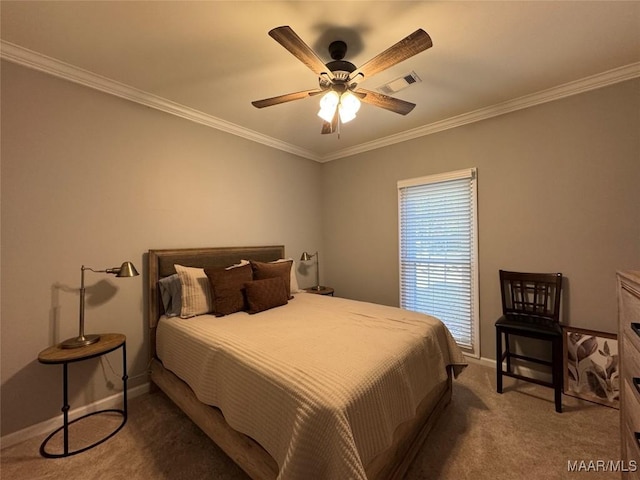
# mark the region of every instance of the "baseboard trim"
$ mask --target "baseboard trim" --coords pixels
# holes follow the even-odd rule
[[[533,369],[525,365],[520,364],[516,360],[512,360],[514,371],[523,375],[546,381],[551,381],[551,374],[549,373]],[[479,358],[470,356],[465,356],[470,363],[478,364],[495,370],[497,368],[497,364],[496,360],[484,357]]]
[[[488,358],[484,357],[477,357],[465,354],[466,359],[471,363],[478,364],[487,367],[491,368],[495,368],[496,366],[496,361],[493,359]]]
[[[49,433],[59,427],[63,422],[63,414],[57,416],[13,433],[0,437],[0,448],[3,449],[17,444],[37,436]],[[122,393],[118,393],[76,409],[69,411],[69,421],[73,420],[86,414],[100,410],[112,408],[117,408],[122,405]],[[150,386],[149,382],[127,390],[128,399],[134,398],[141,395],[149,392]]]

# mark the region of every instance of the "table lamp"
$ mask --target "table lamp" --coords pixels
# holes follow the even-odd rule
[[[321,291],[324,287],[321,286],[319,280],[319,256],[317,250],[315,254],[309,254],[309,253],[305,251],[302,255],[300,259],[300,261],[308,261],[312,259],[314,256],[316,259],[316,286],[312,287],[315,290]]]
[[[95,334],[85,335],[84,330],[85,289],[84,282],[84,274],[85,270],[89,270],[93,272],[100,273],[114,274],[117,277],[132,277],[140,275],[132,263],[127,261],[123,263],[120,267],[109,268],[102,270],[96,270],[82,265],[81,270],[80,304],[79,311],[79,336],[65,340],[61,343],[61,347],[66,349],[77,348],[93,344],[100,340],[100,336]]]

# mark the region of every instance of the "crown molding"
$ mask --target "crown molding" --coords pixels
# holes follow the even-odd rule
[[[465,125],[603,87],[635,78],[640,77],[640,62],[631,64],[545,90],[412,129],[401,133],[389,136],[324,155],[319,155],[313,152],[226,121],[202,112],[96,74],[6,41],[0,39],[0,58],[36,70],[180,117],[225,132],[283,151],[318,162],[324,163]]]
[[[552,88],[456,116],[409,130],[398,134],[385,137],[346,149],[340,150],[322,157],[321,162],[326,162],[376,149],[476,122],[537,105],[557,100],[635,78],[640,77],[640,62],[637,62]]]
[[[261,144],[316,161],[320,161],[321,157],[314,153],[296,146],[240,126],[186,106],[177,103],[102,76],[0,39],[0,58],[33,69],[112,95],[144,105],[191,121],[247,139]]]

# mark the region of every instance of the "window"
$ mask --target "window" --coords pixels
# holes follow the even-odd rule
[[[402,308],[428,314],[438,318],[444,322],[461,348],[470,355],[479,356],[479,314],[478,309],[476,168],[463,170],[402,181],[398,181],[400,265],[400,304]]]

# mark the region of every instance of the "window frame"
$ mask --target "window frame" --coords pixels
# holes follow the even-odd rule
[[[398,233],[399,301],[401,308],[406,308],[403,304],[404,279],[403,274],[403,231],[402,198],[403,189],[434,184],[440,184],[450,181],[466,179],[471,180],[469,185],[471,228],[470,226],[471,244],[469,249],[471,258],[470,263],[471,274],[470,278],[471,340],[472,346],[459,345],[465,354],[480,359],[480,331],[479,308],[479,284],[478,261],[478,220],[477,197],[477,167],[464,169],[397,181],[398,209]]]

